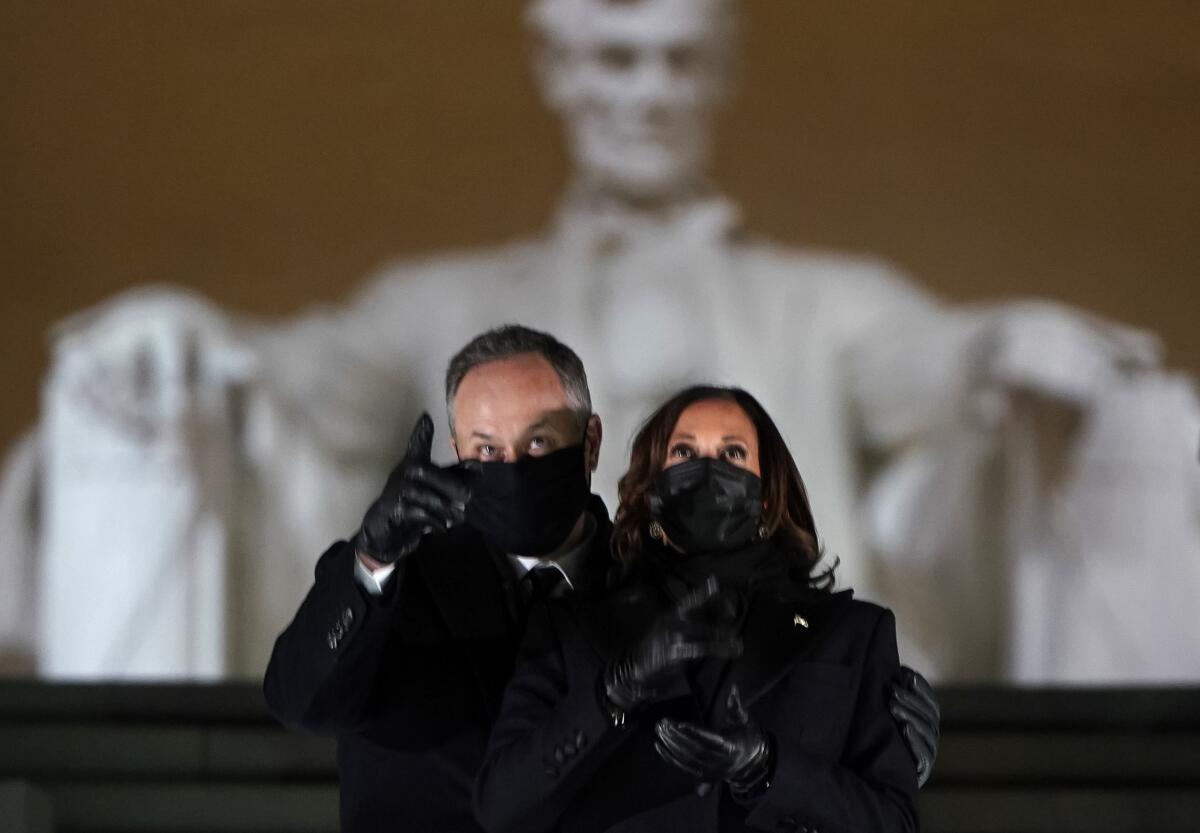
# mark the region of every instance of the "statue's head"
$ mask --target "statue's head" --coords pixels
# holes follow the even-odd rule
[[[579,173],[594,184],[633,199],[654,201],[668,196],[702,179],[710,157],[714,117],[730,88],[737,21],[735,0],[533,0],[527,16],[536,37],[536,72],[548,105],[564,118],[572,160]]]

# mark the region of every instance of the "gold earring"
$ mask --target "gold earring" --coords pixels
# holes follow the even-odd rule
[[[766,540],[769,536],[769,531],[764,523],[758,527],[757,533],[760,540]]]
[[[661,541],[664,534],[661,526],[656,520],[649,525],[649,533],[651,538]]]

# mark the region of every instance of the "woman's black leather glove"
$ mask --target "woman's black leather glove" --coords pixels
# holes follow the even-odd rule
[[[902,666],[902,683],[893,690],[891,713],[900,724],[903,735],[917,764],[918,785],[923,786],[929,780],[937,753],[940,735],[940,709],[931,686],[921,674],[906,666]]]
[[[656,723],[656,751],[663,760],[705,782],[725,781],[736,799],[749,799],[767,789],[773,764],[773,756],[768,734],[746,713],[735,685],[728,697],[726,728],[720,731],[711,730],[692,723],[663,718]]]
[[[728,658],[740,656],[743,647],[732,625],[720,621],[720,608],[726,603],[714,578],[709,578],[703,585],[691,591],[657,620],[624,657],[608,666],[603,677],[604,691],[609,703],[626,712],[657,697],[687,663],[705,657]]]
[[[354,543],[357,551],[380,563],[392,563],[414,552],[424,535],[435,530],[444,530],[464,522],[465,508],[470,492],[468,474],[459,467],[440,467],[431,463],[430,455],[434,426],[429,414],[424,412],[417,422],[410,437],[406,455],[391,473],[381,494],[368,509]]]

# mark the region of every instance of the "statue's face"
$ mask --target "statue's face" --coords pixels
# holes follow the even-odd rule
[[[573,163],[590,182],[628,197],[647,201],[666,196],[702,178],[709,160],[713,117],[729,85],[730,31],[723,16],[726,0],[585,0],[569,23],[581,31],[551,33],[551,42],[542,52],[540,68],[549,103],[565,120]]]

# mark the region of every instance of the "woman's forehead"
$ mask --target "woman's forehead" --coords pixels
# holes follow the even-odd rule
[[[672,432],[672,436],[681,434],[729,436],[738,436],[749,441],[757,441],[757,432],[753,423],[748,414],[734,401],[723,399],[707,399],[693,403],[685,408],[677,420]]]

